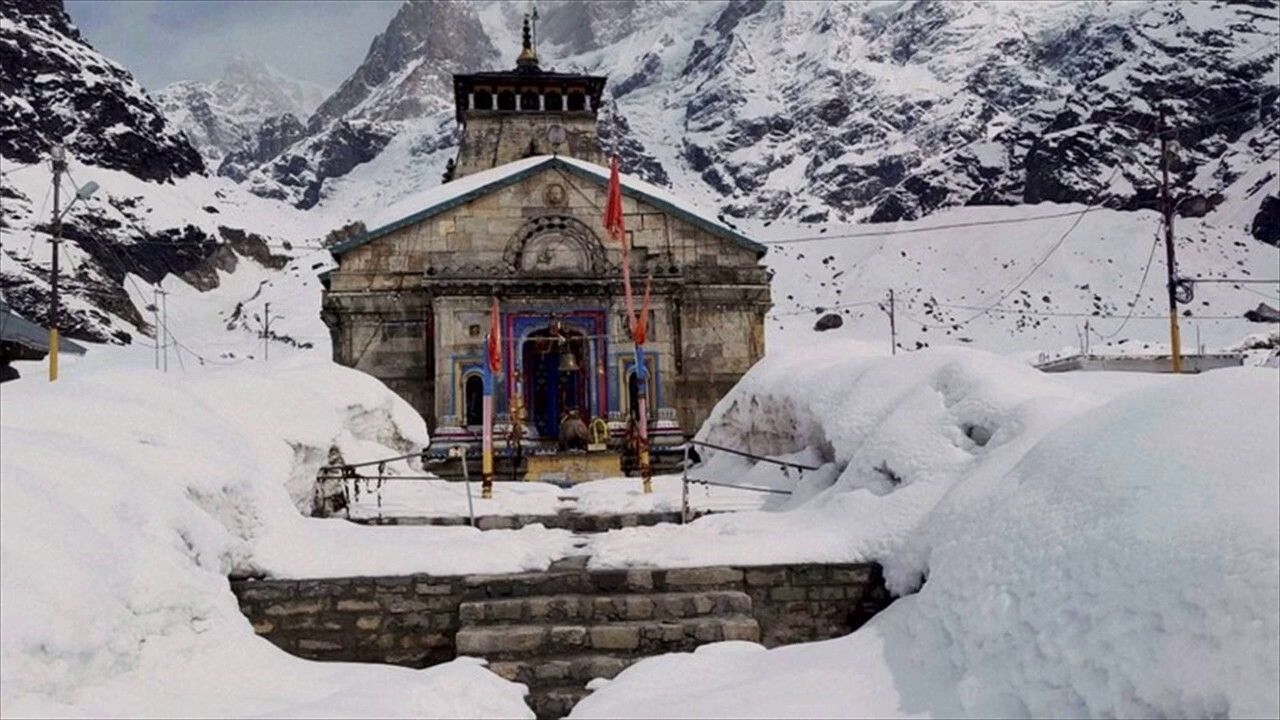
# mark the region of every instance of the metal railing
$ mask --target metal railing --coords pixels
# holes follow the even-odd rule
[[[797,482],[803,479],[804,470],[817,471],[817,467],[767,457],[703,441],[689,440],[683,445],[682,480],[682,497],[681,524],[687,524],[690,519],[689,487],[691,484],[738,489],[758,493],[791,495],[793,491],[735,484],[690,477],[689,472],[691,466],[690,453],[694,445],[728,453],[756,461],[782,466],[784,475],[789,478],[789,468],[795,468],[799,471]]]
[[[465,445],[449,448],[448,458],[436,458],[428,457],[426,450],[419,452],[363,462],[338,465],[327,465],[320,467],[316,478],[317,488],[316,503],[323,504],[326,499],[321,491],[326,481],[338,481],[342,483],[342,494],[346,519],[350,519],[353,500],[358,501],[361,480],[367,488],[373,484],[372,491],[376,496],[377,518],[382,519],[383,483],[391,481],[436,481],[442,479],[435,475],[388,475],[385,468],[388,463],[420,457],[423,466],[438,465],[453,459],[460,459],[466,491],[469,521],[473,528],[476,524]],[[356,469],[377,466],[377,473],[373,475],[359,473]]]

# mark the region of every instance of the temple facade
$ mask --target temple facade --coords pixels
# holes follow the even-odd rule
[[[331,249],[338,266],[324,277],[323,318],[331,331],[335,360],[380,378],[424,416],[436,437],[475,435],[481,423],[482,368],[494,297],[499,306],[503,371],[494,388],[494,403],[500,426],[520,417],[525,443],[554,442],[561,419],[574,410],[589,423],[598,417],[616,428],[634,414],[638,403],[634,347],[628,333],[622,277],[622,252],[602,228],[609,176],[594,125],[605,78],[542,71],[527,41],[514,71],[454,76],[462,143],[449,182],[410,201],[406,214]],[[694,433],[716,403],[764,353],[764,316],[771,304],[762,245],[669,191],[623,175],[622,192],[637,308],[647,276],[653,279],[646,353],[650,417],[681,435]]]

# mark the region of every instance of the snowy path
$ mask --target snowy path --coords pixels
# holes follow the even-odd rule
[[[481,500],[479,483],[473,481],[471,489],[476,516],[501,515],[553,515],[562,510],[594,515],[680,512],[681,506],[681,475],[665,475],[653,477],[653,493],[647,495],[642,492],[641,479],[634,477],[619,477],[581,483],[567,488],[544,482],[495,482],[493,499]],[[363,489],[352,507],[352,518],[391,517],[465,517],[468,513],[467,490],[464,482],[439,480],[393,481],[386,482],[381,492],[381,509],[375,493]],[[768,496],[748,491],[717,487],[695,486],[690,489],[691,508],[696,511],[726,511],[759,510],[768,502]]]

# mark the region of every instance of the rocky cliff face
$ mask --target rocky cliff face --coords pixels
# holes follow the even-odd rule
[[[6,0],[0,3],[0,231],[0,287],[13,310],[37,323],[46,321],[50,294],[51,180],[47,162],[52,145],[61,141],[66,147],[70,174],[61,178],[63,221],[60,281],[63,307],[61,329],[72,338],[127,343],[139,332],[150,333],[147,284],[174,274],[203,289],[219,284],[217,271],[235,269],[239,257],[270,258],[271,252],[260,233],[278,223],[278,212],[228,181],[208,178],[202,156],[124,69],[102,56],[83,40],[58,0]],[[90,199],[71,204],[76,187],[93,181],[100,187]]]
[[[1252,220],[1278,184],[1252,171],[1280,156],[1277,30],[1280,14],[1273,0],[1230,5],[1202,3],[1001,2],[789,3],[772,0],[734,0],[716,3],[546,3],[539,6],[538,43],[544,66],[607,74],[612,106],[603,113],[602,142],[617,146],[626,168],[653,181],[686,189],[733,217],[825,221],[912,219],[948,206],[1091,201],[1119,208],[1154,208],[1159,110],[1165,109],[1168,135],[1176,141],[1173,176],[1181,194],[1197,198],[1179,207],[1184,212],[1212,212],[1226,197],[1247,198]],[[335,123],[359,120],[380,137],[434,131],[450,112],[449,73],[513,65],[522,8],[480,0],[467,3],[408,3],[373,44],[365,61],[308,122],[309,136],[289,152],[289,162],[264,161],[254,187],[306,206],[345,199],[326,196],[322,157],[351,142],[351,131]],[[381,160],[380,166],[422,161],[407,156]],[[311,178],[303,186],[293,181],[302,165]],[[359,167],[345,162],[327,165],[345,173]]]
[[[0,154],[12,161],[30,163],[47,157],[51,146],[60,141],[78,158],[104,168],[126,171],[140,178],[162,181],[204,172],[204,164],[200,156],[147,97],[141,87],[125,69],[97,53],[86,43],[63,9],[60,0],[6,0],[0,4],[0,117]]]
[[[155,94],[155,99],[165,114],[184,133],[205,159],[209,169],[218,169],[227,154],[247,151],[252,154],[262,145],[259,130],[264,123],[274,124],[268,133],[280,137],[281,117],[285,115],[306,118],[326,96],[325,90],[316,85],[288,77],[262,64],[243,58],[233,58],[226,64],[221,78],[213,82],[185,81],[166,86]],[[296,133],[289,142],[296,141],[301,135]]]

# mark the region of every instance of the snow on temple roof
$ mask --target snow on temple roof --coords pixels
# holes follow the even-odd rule
[[[460,178],[392,204],[372,220],[373,228],[362,235],[334,246],[331,251],[336,257],[407,226],[413,225],[500,188],[517,182],[547,169],[560,169],[599,184],[608,185],[609,169],[588,162],[568,157],[543,155],[527,158]],[[718,236],[728,239],[763,256],[766,248],[714,216],[677,196],[668,190],[624,174],[621,178],[623,194],[643,201]]]

